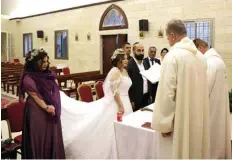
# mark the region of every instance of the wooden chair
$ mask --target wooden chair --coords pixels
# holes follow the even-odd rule
[[[63,67],[63,74],[66,75],[70,74],[70,70],[69,67],[65,67],[64,69]]]
[[[19,59],[15,59],[13,60],[15,64],[20,63],[20,60]]]
[[[56,66],[53,66],[49,68],[54,71],[55,70],[58,68]]]
[[[77,89],[78,94],[79,96],[79,100],[86,102],[92,102],[93,100],[92,90],[90,86],[85,84],[81,84]]]
[[[24,116],[25,102],[13,102],[16,100],[14,100],[10,102],[10,103],[6,108],[2,108],[1,111],[1,116],[2,116],[1,120],[6,120],[8,128],[9,136],[10,139],[12,139],[12,133],[17,132],[21,132],[23,127],[23,120]],[[21,148],[22,139],[22,135],[18,135],[13,139],[14,143],[17,147],[17,149],[16,150]],[[18,153],[22,154],[19,152],[18,152]]]
[[[24,112],[25,106],[25,102],[14,102],[7,106],[7,109],[8,121],[9,119],[8,123],[10,127],[9,133],[10,137],[11,139],[12,137],[12,132],[21,132],[22,130],[23,124]],[[22,135],[21,135],[14,137],[14,142],[20,144],[21,144],[22,140]]]
[[[100,99],[104,97],[103,84],[103,82],[102,81],[98,81],[97,84],[96,82],[94,86],[97,98],[98,99]]]
[[[22,154],[21,153],[17,151],[17,150],[21,148],[21,144],[13,143],[11,138],[9,138],[4,140],[7,140],[4,142],[9,141],[6,143],[5,144],[2,140],[1,147],[1,158],[4,159],[16,159],[17,157],[17,153],[18,153]],[[7,109],[8,108],[1,108],[1,121],[5,121],[7,122],[8,132],[10,131],[10,127],[8,118]],[[9,132],[9,136],[11,135]],[[1,137],[2,139],[2,134]]]

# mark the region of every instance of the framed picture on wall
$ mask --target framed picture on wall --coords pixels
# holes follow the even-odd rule
[[[68,31],[66,30],[58,30],[60,31],[55,31],[55,59],[63,59],[68,60]]]

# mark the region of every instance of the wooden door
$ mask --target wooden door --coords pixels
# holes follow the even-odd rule
[[[123,48],[123,46],[127,41],[127,34],[118,34],[117,37],[117,48]]]
[[[122,48],[123,45],[126,41],[127,43],[127,35],[125,34],[120,34],[118,35],[106,35],[102,36],[103,42],[103,46],[102,44],[103,48],[102,50],[103,52],[103,73],[106,74],[109,72],[112,67],[111,61],[111,57],[116,49],[118,48]]]
[[[117,47],[116,44],[116,35],[106,35],[108,36],[103,36],[103,73],[106,74],[109,72],[112,67],[111,61],[111,57],[113,54],[113,53]]]

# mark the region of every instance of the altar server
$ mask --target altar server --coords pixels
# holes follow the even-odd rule
[[[216,159],[227,159],[231,158],[231,147],[230,118],[229,103],[228,86],[226,74],[226,67],[224,62],[219,54],[213,48],[209,48],[208,44],[204,41],[200,39],[196,39],[193,41],[200,52],[204,54],[205,58],[206,58],[208,67],[207,68],[208,78],[209,92],[210,102],[209,100],[210,116],[210,138],[211,154],[211,158]]]

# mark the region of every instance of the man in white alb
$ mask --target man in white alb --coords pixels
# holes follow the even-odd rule
[[[224,62],[221,56],[217,53],[215,49],[209,48],[208,44],[204,41],[200,39],[196,39],[193,41],[200,52],[203,53],[207,61],[208,68],[207,69],[208,76],[209,94],[210,102],[209,100],[210,116],[210,138],[211,154],[211,158],[216,159],[231,159],[231,141],[230,118],[229,103],[228,86],[226,74],[226,67]]]
[[[163,139],[171,137],[172,143],[172,156],[169,158],[178,159],[192,159],[194,158],[198,159],[209,158],[210,153],[209,124],[209,104],[207,76],[206,69],[207,71],[207,65],[204,57],[196,48],[192,40],[186,37],[186,30],[185,26],[181,20],[171,20],[167,25],[166,34],[171,48],[169,52],[166,56],[162,64],[161,74],[154,107],[152,126],[156,131],[160,132],[159,138]]]

